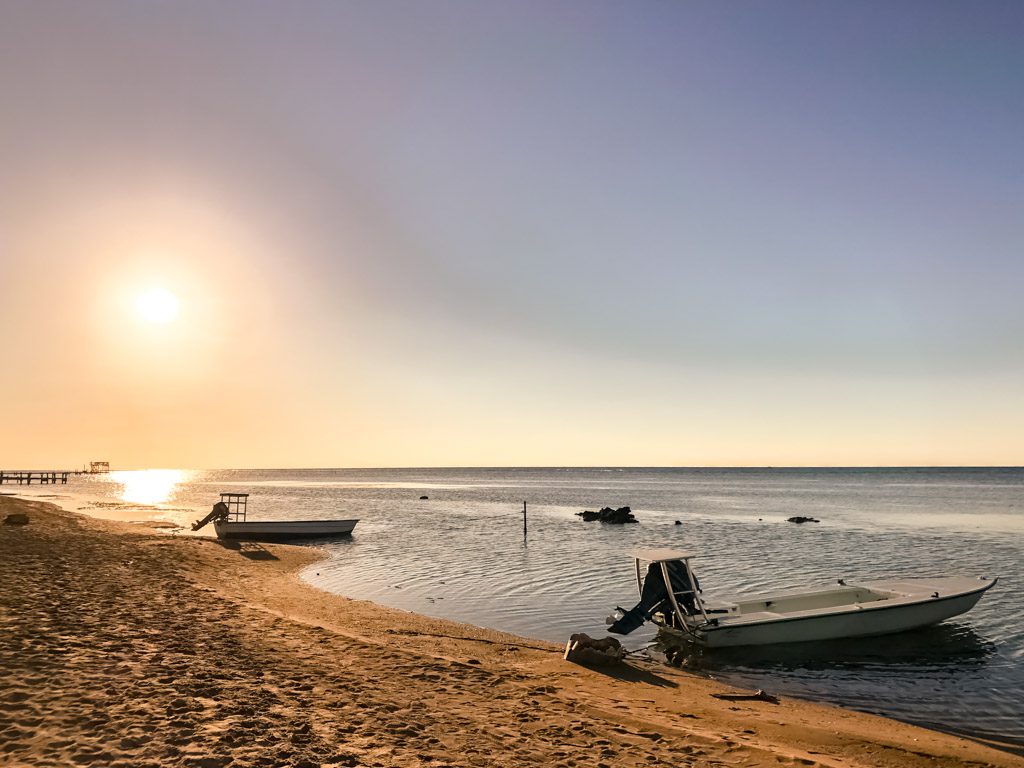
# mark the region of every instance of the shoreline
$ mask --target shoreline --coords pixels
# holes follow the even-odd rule
[[[170,537],[133,524],[105,520],[6,495],[0,497],[0,519],[15,511],[30,515],[27,526],[0,526],[0,634],[10,641],[0,645],[0,754],[17,765],[201,766],[470,765],[519,766],[740,765],[923,766],[968,764],[1024,767],[1024,758],[971,740],[877,716],[784,697],[780,703],[717,700],[710,695],[735,688],[665,666],[634,660],[614,670],[592,670],[562,661],[561,646],[330,594],[301,579],[300,571],[322,559],[320,550],[286,545],[226,545],[203,537]]]

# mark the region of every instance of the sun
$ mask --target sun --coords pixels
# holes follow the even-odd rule
[[[166,289],[157,287],[149,290],[139,296],[136,301],[136,309],[144,320],[153,324],[164,324],[172,322],[178,316],[179,303],[177,297]]]

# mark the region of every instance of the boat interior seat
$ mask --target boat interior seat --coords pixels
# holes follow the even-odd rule
[[[757,612],[745,613],[739,616],[738,618],[745,622],[746,621],[763,621],[782,618],[782,614],[769,611],[759,611]]]
[[[737,614],[739,611],[739,604],[730,602],[718,600],[712,600],[710,601],[703,601],[704,609],[707,614]]]

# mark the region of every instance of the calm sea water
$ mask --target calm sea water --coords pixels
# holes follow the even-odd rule
[[[694,566],[708,595],[894,576],[999,575],[1000,581],[969,614],[937,626],[889,638],[709,652],[696,658],[697,671],[738,684],[843,705],[952,731],[1024,745],[1024,604],[1018,591],[1024,575],[1024,469],[564,469],[263,470],[122,472],[73,479],[67,486],[34,486],[31,495],[54,495],[66,507],[117,519],[160,519],[184,525],[209,509],[221,491],[250,492],[250,519],[357,517],[361,520],[352,538],[326,543],[331,558],[304,574],[317,586],[343,595],[558,642],[577,630],[603,636],[604,618],[617,605],[628,607],[637,599],[630,550],[643,546],[685,548],[699,553]],[[582,522],[574,513],[587,509],[630,504],[641,523],[624,527]],[[790,515],[813,515],[822,523],[797,525],[784,522]],[[522,501],[528,502],[528,537],[523,541]],[[649,639],[649,633],[627,640],[635,648]]]

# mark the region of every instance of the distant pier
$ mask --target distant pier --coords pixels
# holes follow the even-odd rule
[[[35,482],[42,484],[66,484],[70,474],[81,474],[81,470],[0,470],[0,485],[7,484],[31,484]]]

